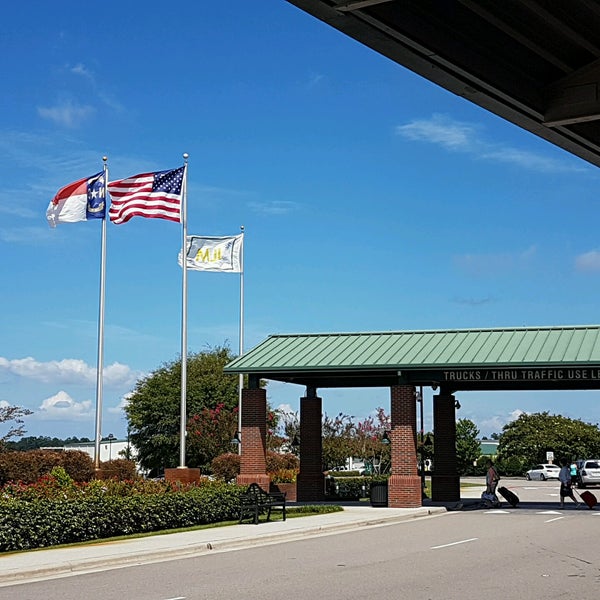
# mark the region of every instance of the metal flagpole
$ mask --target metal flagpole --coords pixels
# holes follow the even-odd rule
[[[242,250],[240,254],[240,312],[239,335],[239,356],[242,356],[244,349],[244,259],[243,238],[242,239]],[[238,430],[241,436],[242,422],[242,392],[244,379],[243,374],[240,373],[239,377],[238,404]],[[240,228],[243,237],[245,228],[243,224]],[[241,453],[241,444],[238,444],[238,453]]]
[[[186,416],[187,412],[186,403],[187,379],[187,263],[187,179],[188,153],[183,154],[185,168],[184,172],[182,201],[181,212],[182,234],[182,314],[181,337],[181,394],[180,417],[180,463],[179,468],[186,468]]]
[[[107,195],[108,175],[107,156],[103,156],[104,184],[104,200],[105,214],[102,220],[101,239],[101,256],[100,279],[98,330],[96,393],[95,441],[94,452],[94,467],[97,474],[100,468],[100,455],[102,410],[103,390],[104,335],[105,291],[106,265],[106,221],[108,217],[107,205],[108,193]]]

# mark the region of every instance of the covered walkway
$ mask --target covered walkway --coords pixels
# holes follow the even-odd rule
[[[389,481],[388,502],[390,507],[421,507],[421,480],[417,467],[416,423],[417,405],[416,386],[428,386],[438,393],[433,397],[433,419],[435,442],[435,470],[432,474],[432,501],[458,501],[460,497],[455,448],[456,428],[456,393],[463,390],[569,390],[600,389],[600,326],[586,326],[350,333],[274,335],[225,367],[225,373],[248,375],[248,387],[242,390],[242,444],[240,483],[256,482],[266,487],[270,479],[266,472],[266,391],[259,386],[262,379],[293,383],[304,387],[304,394],[300,399],[300,469],[297,492],[299,501],[315,501],[323,499],[322,444],[321,431],[322,401],[317,390],[326,388],[389,387],[391,424],[391,475]]]

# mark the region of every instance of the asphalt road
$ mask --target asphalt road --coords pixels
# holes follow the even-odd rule
[[[356,531],[181,560],[177,560],[1,588],[0,600],[79,600],[91,597],[106,600],[201,600],[239,599],[285,600],[392,598],[451,600],[469,598],[597,598],[600,584],[600,545],[598,541],[600,511],[570,509],[558,512],[558,482],[503,482],[516,491],[524,503],[519,509],[467,510]]]

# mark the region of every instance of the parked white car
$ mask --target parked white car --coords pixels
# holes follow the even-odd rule
[[[579,478],[577,487],[584,488],[589,485],[600,485],[600,460],[598,459],[589,460],[585,460],[578,462],[578,474]]]
[[[531,469],[527,471],[525,475],[527,480],[539,480],[544,481],[548,479],[559,479],[560,468],[556,465],[552,464],[538,464]]]

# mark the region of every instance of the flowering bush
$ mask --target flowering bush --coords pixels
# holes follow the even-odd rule
[[[272,483],[295,483],[297,480],[298,469],[280,469],[270,474]]]
[[[216,457],[211,463],[213,474],[217,477],[227,482],[233,481],[240,472],[240,454],[227,453]]]

